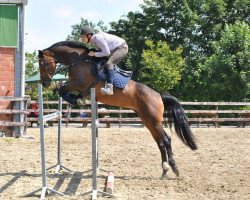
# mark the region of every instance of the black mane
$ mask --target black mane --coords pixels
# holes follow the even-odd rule
[[[53,52],[53,49],[58,47],[65,46],[72,48],[77,48],[84,49],[86,51],[99,51],[99,50],[94,48],[90,48],[85,44],[80,42],[72,41],[60,41],[62,42],[58,42],[52,45],[46,49],[44,50],[52,50]],[[95,61],[99,62],[105,60],[109,59],[106,57],[93,57],[92,59]]]
[[[96,51],[95,49],[91,49],[87,47],[84,43],[73,41],[60,41],[62,42],[58,42],[52,45],[48,48],[46,49],[51,49],[56,48],[62,46],[67,46],[73,48],[82,48],[88,51]]]

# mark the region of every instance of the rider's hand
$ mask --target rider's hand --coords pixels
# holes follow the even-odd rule
[[[94,51],[90,51],[88,55],[92,57],[93,56],[95,56],[95,52]]]

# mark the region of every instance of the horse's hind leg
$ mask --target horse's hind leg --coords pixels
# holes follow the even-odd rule
[[[156,142],[161,153],[162,163],[163,172],[162,177],[166,177],[168,168],[168,161],[174,173],[178,176],[179,172],[174,159],[173,156],[170,137],[167,135],[162,126],[164,107],[162,96],[158,93],[152,90],[146,86],[140,84],[136,84],[136,95],[133,99],[135,103],[134,109],[142,120],[145,126],[148,128]]]
[[[162,178],[168,177],[167,176],[167,172],[169,168],[167,162],[170,165],[174,173],[178,176],[179,176],[179,171],[177,167],[176,163],[173,156],[171,143],[171,139],[166,133],[162,127],[162,126],[159,122],[159,125],[149,126],[147,122],[146,126],[147,126],[156,142],[161,153],[162,163],[162,170],[163,168]],[[167,158],[168,156],[168,160]]]
[[[179,176],[179,171],[173,156],[172,148],[171,143],[171,139],[164,130],[163,127],[162,129],[164,132],[164,141],[166,148],[168,157],[169,161],[168,159],[169,164],[171,167],[174,173],[178,176]],[[163,170],[163,174],[164,176],[164,172]]]

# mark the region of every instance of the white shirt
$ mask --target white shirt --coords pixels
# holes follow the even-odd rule
[[[95,57],[106,57],[110,55],[112,53],[120,46],[124,43],[125,43],[125,40],[117,36],[110,34],[102,32],[101,32],[93,35],[91,39],[93,40],[93,44],[99,49],[102,51],[98,52],[95,52]]]

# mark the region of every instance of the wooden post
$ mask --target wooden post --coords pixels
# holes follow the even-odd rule
[[[24,129],[24,135],[28,134],[27,133],[27,114],[24,114],[24,124],[25,122]],[[27,104],[28,100],[24,100],[24,110],[27,110]]]
[[[119,128],[123,127],[122,126],[122,120],[121,122],[122,118],[122,108],[120,106],[119,111],[120,111],[119,114]]]
[[[218,113],[219,107],[218,109],[219,106],[217,104],[216,108],[216,112],[217,110],[215,117],[216,118],[215,127],[217,128],[221,127],[219,126],[218,117]]]
[[[68,111],[66,114],[66,127],[68,127],[70,114]],[[66,104],[66,108],[69,112],[69,104]]]

